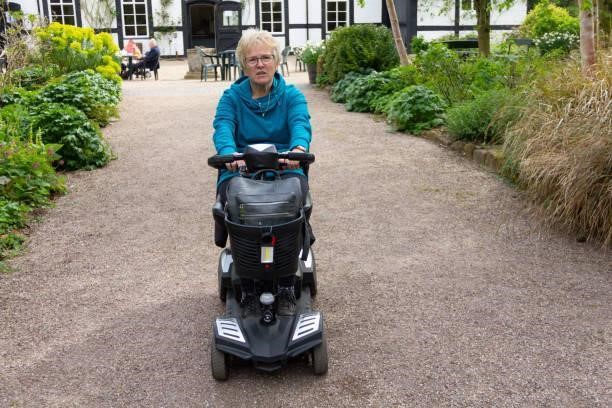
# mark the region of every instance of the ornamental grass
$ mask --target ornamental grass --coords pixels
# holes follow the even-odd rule
[[[601,242],[604,247],[612,246],[612,56],[609,51],[599,57],[596,73],[589,77],[582,74],[579,59],[572,60],[535,81],[531,89],[527,104],[520,120],[515,123],[506,136],[505,149],[508,160],[512,165],[516,179],[539,205],[539,209],[549,223],[565,227],[584,239]]]

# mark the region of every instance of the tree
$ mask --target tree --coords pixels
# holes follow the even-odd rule
[[[395,44],[400,60],[400,64],[404,66],[410,64],[407,53],[402,37],[398,19],[394,2],[394,0],[386,0],[387,9],[389,13],[390,23],[392,30]],[[364,7],[365,3],[365,0],[358,0],[359,7]]]
[[[478,43],[480,55],[488,56],[490,53],[490,38],[491,26],[490,15],[492,10],[504,11],[508,9],[519,0],[473,0],[473,5],[476,16],[476,27],[478,34]],[[439,9],[439,3],[434,0],[423,0],[423,4],[431,11],[437,11],[441,14],[447,12],[455,8],[455,0],[442,0],[442,9]]]
[[[595,36],[594,23],[593,4],[592,0],[580,0],[579,7],[580,5],[580,45],[582,68],[585,73],[590,73],[596,61],[595,52]]]

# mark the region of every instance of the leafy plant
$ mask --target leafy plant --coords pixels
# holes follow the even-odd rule
[[[19,104],[23,105],[28,106],[33,103],[35,99],[36,93],[35,91],[29,91],[23,88],[10,86],[0,90],[0,107],[1,107],[13,104]]]
[[[58,177],[51,164],[56,155],[54,150],[57,146],[45,146],[38,136],[33,140],[31,134],[29,139],[24,141],[15,139],[7,140],[0,142],[0,190],[0,198],[18,202],[30,208],[43,207],[49,205],[49,198],[52,194],[64,191],[63,179]]]
[[[69,105],[54,103],[46,103],[37,107],[33,123],[33,129],[42,131],[42,139],[45,143],[62,144],[61,148],[58,153],[62,156],[62,164],[67,170],[82,169],[90,169],[103,166],[111,159],[110,149],[104,140],[98,126],[90,121],[83,112]]]
[[[417,84],[420,80],[420,75],[418,69],[413,65],[407,65],[394,68],[384,73],[385,77],[390,80],[381,85],[382,86],[371,93],[371,98],[369,104],[370,110],[377,113],[386,113],[388,103],[394,97],[395,93],[411,85]]]
[[[340,103],[345,103],[347,91],[351,83],[358,79],[368,74],[357,72],[349,72],[345,77],[334,84],[331,88],[330,97],[333,102]]]
[[[443,124],[444,120],[444,112],[446,105],[442,98],[426,87],[421,85],[413,85],[397,93],[395,97],[390,101],[388,111],[388,119],[398,130],[411,132],[417,134],[424,130],[432,128]]]
[[[462,64],[456,53],[448,49],[445,45],[437,43],[432,43],[426,51],[420,53],[415,59],[415,63],[421,75],[423,84],[433,90],[444,98],[449,105],[470,98],[469,88],[465,85],[470,83],[470,80],[462,69]]]
[[[48,65],[44,66],[38,65],[27,65],[29,66],[13,70],[11,74],[13,85],[30,90],[38,89],[54,77],[58,76],[59,70],[57,66],[53,65]]]
[[[92,69],[106,77],[117,82],[121,82],[120,74],[120,66],[116,54],[119,50],[111,34],[104,32],[96,34],[92,28],[83,28],[54,22],[45,27],[39,27],[34,31],[40,45],[40,61],[42,65],[53,64],[57,65],[61,73],[66,73],[88,69]]]
[[[391,79],[387,73],[372,72],[368,75],[357,78],[348,85],[346,91],[346,107],[348,111],[365,112],[371,111],[371,101],[377,96],[379,91],[389,83]]]
[[[334,84],[350,72],[357,72],[364,69],[370,69],[378,71],[385,71],[398,64],[398,58],[391,32],[385,27],[365,24],[336,28],[332,33],[330,39],[326,42],[324,70],[328,77],[331,84]]]
[[[323,40],[322,42],[315,44],[307,42],[302,51],[301,55],[302,59],[305,64],[317,64],[318,59],[322,55],[325,50],[325,43]]]
[[[419,36],[414,36],[411,41],[411,51],[413,54],[417,54],[428,49],[429,45],[429,44],[423,37]]]
[[[567,54],[572,50],[578,48],[579,44],[579,36],[576,34],[568,32],[548,32],[539,37],[534,40],[535,45],[539,48],[542,54],[556,53],[562,55]]]
[[[577,35],[579,34],[579,22],[577,18],[570,15],[566,9],[557,6],[551,3],[547,0],[543,0],[536,5],[527,15],[523,23],[520,28],[521,33],[526,37],[535,39],[539,38],[547,33],[555,32],[560,33],[571,33]]]
[[[37,103],[64,103],[77,107],[93,120],[101,126],[107,125],[111,117],[117,117],[118,113],[117,106],[120,100],[120,87],[116,82],[106,79],[101,75],[90,70],[84,70],[86,71],[74,72],[68,74],[57,82],[50,84],[43,88],[37,97]]]
[[[449,131],[459,139],[467,140],[482,143],[498,143],[503,141],[503,136],[508,125],[514,122],[518,117],[518,109],[514,104],[515,102],[511,92],[506,89],[495,89],[478,94],[473,100],[458,104],[448,109],[446,124]]]

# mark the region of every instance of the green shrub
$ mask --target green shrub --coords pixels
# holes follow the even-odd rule
[[[336,83],[350,72],[356,72],[366,69],[372,69],[378,71],[384,71],[398,64],[398,58],[391,32],[385,27],[365,24],[338,28],[332,32],[330,39],[326,42],[324,70],[331,84]]]
[[[0,140],[4,141],[13,140],[11,139],[26,140],[30,135],[30,129],[32,120],[32,116],[30,115],[28,110],[25,106],[18,104],[11,104],[0,109]]]
[[[58,153],[61,155],[64,167],[69,170],[80,169],[91,169],[105,165],[111,158],[110,149],[104,140],[98,126],[90,121],[83,112],[69,105],[53,103],[46,103],[37,107],[33,123],[33,129],[42,131],[42,140],[46,143],[61,144],[62,146]]]
[[[397,93],[393,100],[390,101],[388,111],[388,119],[398,130],[410,132],[416,134],[423,130],[429,129],[444,124],[443,116],[446,105],[442,98],[426,87],[421,85],[414,85],[408,87],[402,91]]]
[[[54,77],[59,76],[59,68],[54,65],[47,65],[43,66],[39,65],[28,65],[28,66],[14,70],[10,72],[12,83],[28,90],[33,90],[39,88],[48,82]]]
[[[40,61],[41,65],[55,64],[61,73],[66,73],[88,69],[92,69],[109,79],[120,83],[121,79],[119,75],[121,69],[116,55],[119,50],[110,33],[102,32],[96,35],[92,28],[83,28],[54,22],[45,27],[39,27],[34,31],[40,45]]]
[[[107,125],[111,117],[118,117],[118,111],[117,106],[120,100],[120,87],[116,82],[106,79],[99,74],[87,69],[86,71],[72,72],[63,77],[57,82],[48,85],[40,91],[37,97],[37,103],[64,103],[78,108],[86,114],[89,118],[93,120],[101,126]]]
[[[469,86],[470,80],[462,69],[462,63],[456,52],[450,50],[443,44],[432,43],[426,51],[420,53],[415,60],[415,64],[420,73],[422,83],[443,97],[448,104],[452,104],[470,98]]]
[[[347,111],[364,112],[372,111],[370,105],[373,99],[377,96],[380,89],[386,86],[391,80],[387,72],[380,73],[378,72],[373,72],[368,75],[357,78],[348,85],[346,91],[346,107]]]
[[[44,207],[49,205],[49,197],[53,194],[64,190],[63,179],[58,177],[51,163],[55,157],[54,150],[60,146],[45,146],[40,139],[33,141],[31,137],[27,140],[8,139],[1,135],[3,140],[0,144],[0,186],[0,198],[23,204],[30,208]]]
[[[478,95],[472,100],[458,104],[448,109],[446,124],[450,133],[460,139],[484,143],[498,143],[503,141],[503,136],[507,127],[517,119],[519,114],[514,99],[508,89],[499,89],[483,92]]]
[[[548,54],[555,53],[562,56],[567,55],[570,51],[579,47],[579,36],[576,34],[568,32],[549,32],[535,39],[534,42],[542,54]]]
[[[366,74],[358,72],[351,72],[346,74],[344,78],[335,83],[331,88],[330,97],[333,102],[340,103],[345,103],[347,91],[351,83],[357,79],[365,76]]]
[[[388,103],[393,97],[395,93],[411,85],[415,85],[419,82],[420,78],[418,69],[414,65],[410,65],[397,67],[385,72],[385,77],[389,79],[379,88],[371,92],[370,107],[369,105],[370,111],[377,113],[385,113]]]
[[[0,90],[0,108],[9,105],[14,104],[18,104],[26,106],[30,106],[35,100],[37,93],[36,91],[29,91],[23,88],[17,87],[7,87]]]
[[[576,17],[572,17],[567,10],[550,3],[548,0],[544,0],[539,3],[529,12],[520,28],[521,34],[526,37],[535,39],[539,38],[545,34],[553,32],[560,33],[569,33],[579,35],[579,21]]]
[[[423,37],[419,36],[414,36],[411,41],[411,51],[413,54],[417,54],[428,49],[429,45],[429,44]]]
[[[513,82],[513,73],[517,71],[514,67],[518,62],[503,58],[496,59],[492,57],[485,57],[477,56],[467,60],[461,64],[461,69],[464,78],[468,81],[467,86],[471,95],[477,95],[483,92],[486,92],[492,89],[500,89],[510,87]]]

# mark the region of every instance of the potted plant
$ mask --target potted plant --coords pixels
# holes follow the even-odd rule
[[[325,49],[324,41],[318,44],[306,43],[302,53],[302,60],[306,65],[308,73],[309,79],[310,84],[316,84],[317,68],[317,62],[319,58],[323,53]]]

